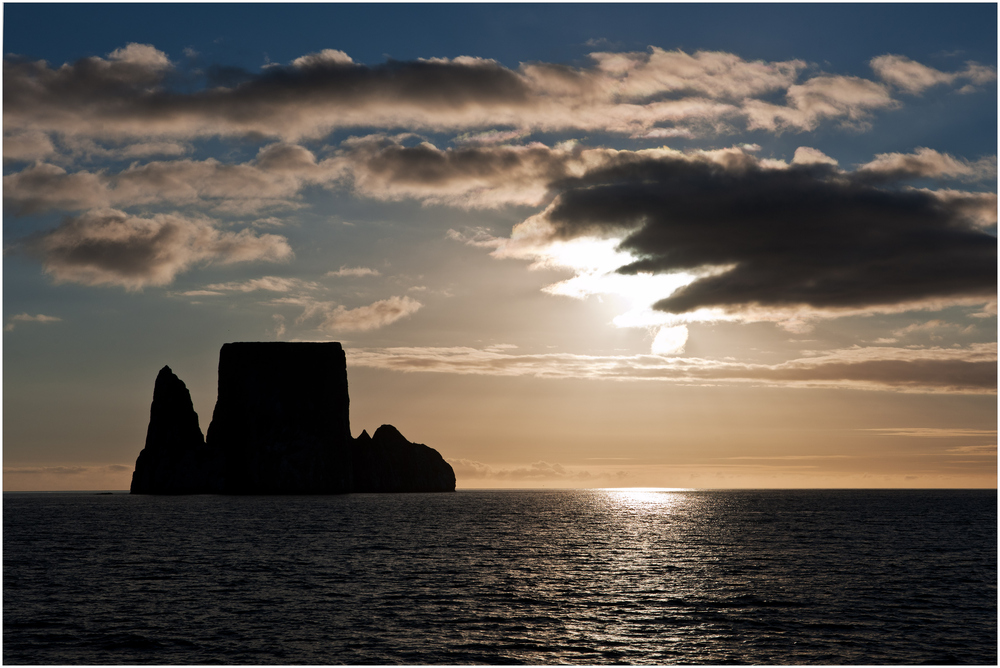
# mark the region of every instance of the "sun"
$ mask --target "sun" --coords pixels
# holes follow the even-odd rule
[[[548,294],[584,300],[592,296],[616,296],[628,305],[625,311],[614,318],[610,324],[620,328],[645,328],[652,337],[651,352],[658,355],[670,355],[682,352],[688,337],[687,323],[691,320],[690,316],[679,316],[654,310],[653,304],[696,280],[698,275],[688,272],[623,274],[616,272],[619,268],[635,262],[638,258],[620,247],[621,240],[617,238],[580,237],[569,240],[552,241],[515,251],[519,257],[533,259],[532,269],[567,269],[575,273],[572,277],[542,288]],[[501,256],[509,256],[515,254],[508,251]],[[518,236],[516,228],[514,238]]]

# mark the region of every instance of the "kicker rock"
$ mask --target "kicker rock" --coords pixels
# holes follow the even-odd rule
[[[431,492],[455,490],[455,477],[452,468],[434,449],[407,441],[395,428],[383,424],[372,438],[365,432],[357,439],[351,438],[345,352],[339,343],[270,343],[227,343],[220,352],[218,398],[205,444],[185,385],[166,367],[157,378],[149,432],[146,447],[141,454],[133,479],[132,493],[325,494],[351,492]],[[161,442],[171,443],[168,456],[155,455],[165,449]]]

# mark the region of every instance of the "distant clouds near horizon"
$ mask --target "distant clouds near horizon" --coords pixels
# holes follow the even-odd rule
[[[169,54],[155,44],[125,41],[116,49],[62,64],[8,52],[4,58],[4,208],[9,220],[4,254],[22,271],[41,269],[46,290],[118,292],[130,305],[161,300],[253,318],[258,338],[347,340],[350,365],[366,370],[518,378],[643,381],[690,386],[817,388],[964,396],[996,393],[996,146],[962,156],[943,138],[950,119],[937,117],[919,142],[844,160],[838,138],[849,136],[854,147],[919,106],[996,98],[996,65],[959,57],[933,60],[872,47],[859,60],[867,70],[844,72],[791,54],[778,59],[747,58],[734,51],[651,45],[645,49],[616,48],[605,39],[573,62],[528,61],[513,66],[472,54],[362,63],[336,44],[255,69],[206,60],[196,47]],[[594,349],[568,343],[539,313],[565,298],[586,302],[602,314],[587,326],[642,334]],[[555,462],[487,463],[468,454],[459,458],[468,476],[577,481]],[[5,333],[75,326],[57,302],[17,304],[5,316]],[[503,330],[454,332],[460,296],[466,313],[518,313]],[[487,277],[489,264],[508,265],[506,284]],[[758,327],[754,345],[731,344]]]

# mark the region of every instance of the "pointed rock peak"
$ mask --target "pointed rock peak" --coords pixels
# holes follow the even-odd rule
[[[366,430],[363,430],[356,440],[360,442],[369,442],[372,440],[370,435],[368,434]]]
[[[165,366],[159,371],[154,384],[154,401],[157,393],[165,391],[171,393],[182,392],[187,393],[186,385],[174,374],[169,366]]]
[[[372,441],[383,443],[398,443],[396,442],[408,443],[407,439],[392,425],[384,424],[377,429],[372,437]]]
[[[164,366],[158,374],[154,385],[153,400],[150,411],[150,422],[147,431],[146,447],[156,449],[176,449],[203,444],[204,440],[188,389],[182,380],[177,377],[168,366]]]

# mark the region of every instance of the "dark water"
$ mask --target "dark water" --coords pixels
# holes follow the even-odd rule
[[[800,491],[658,492],[594,491],[461,491],[455,494],[357,495],[322,497],[163,497],[81,494],[3,494],[3,662],[9,664],[221,663],[268,664],[654,663],[835,664],[997,663],[997,497],[995,491]]]

